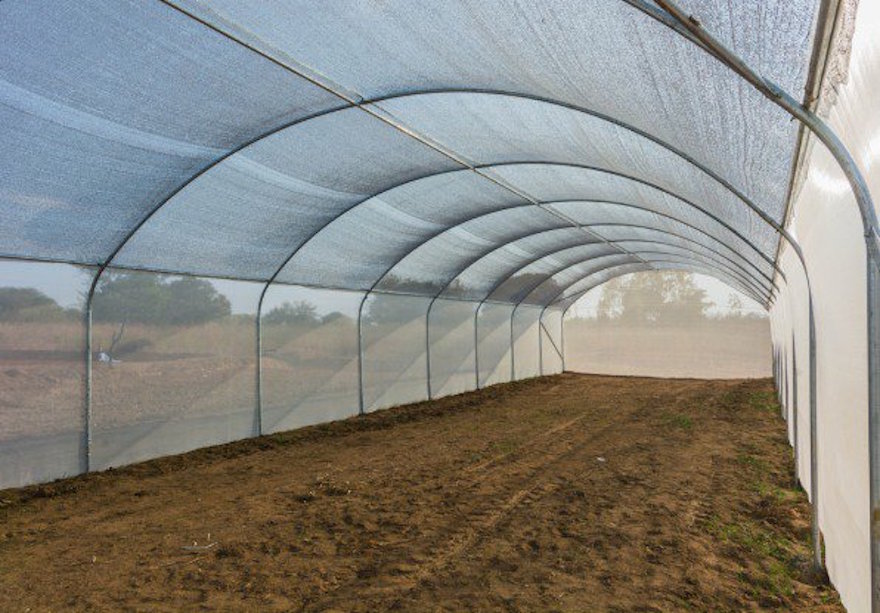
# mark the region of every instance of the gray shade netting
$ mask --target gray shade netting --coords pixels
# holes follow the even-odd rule
[[[710,54],[647,14],[657,6],[636,0],[460,1],[241,2],[237,0],[4,0],[0,10],[0,293],[0,354],[15,364],[0,371],[0,487],[26,484],[548,373],[565,369],[564,313],[588,291],[628,273],[675,270],[707,274],[771,309],[776,371],[803,482],[809,482],[808,432],[791,420],[807,421],[806,322],[801,264],[778,239],[777,223],[797,232],[810,266],[819,320],[819,405],[823,449],[821,512],[830,573],[848,604],[866,602],[868,511],[847,492],[864,490],[867,449],[851,443],[863,432],[864,332],[862,254],[845,248],[861,231],[848,186],[827,151],[799,137],[798,124]],[[820,0],[680,0],[679,4],[761,75],[807,101],[811,61],[821,49]],[[832,65],[832,93],[843,101],[828,119],[864,170],[876,167],[876,6],[860,3],[862,33],[843,41],[858,78],[846,79],[846,63]],[[854,29],[855,2],[843,2],[841,30]],[[877,173],[866,172],[875,193]]]
[[[611,220],[665,229],[679,221],[692,233],[771,274],[777,236],[742,200],[781,221],[796,129],[783,114],[701,50],[625,2],[606,0],[586,4],[562,2],[510,10],[503,3],[455,4],[438,9],[405,3],[376,7],[354,1],[316,10],[307,4],[264,6],[228,2],[24,4],[3,3],[3,50],[11,58],[0,75],[8,145],[0,162],[7,177],[0,200],[6,255],[94,264],[108,261],[119,267],[354,289],[387,288],[429,295],[452,290],[478,299],[486,287],[470,288],[460,276],[471,264],[531,231]],[[723,38],[791,92],[804,86],[815,6],[788,2],[756,14],[735,3],[703,7]],[[479,215],[538,204],[493,220]],[[616,212],[574,201],[626,204]],[[359,100],[374,101],[362,108],[344,108]],[[585,243],[606,238],[596,228]],[[535,30],[533,23],[566,25]],[[36,28],[52,36],[29,36]]]

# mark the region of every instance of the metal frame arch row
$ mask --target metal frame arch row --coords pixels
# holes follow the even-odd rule
[[[732,233],[754,250],[759,256],[770,264],[774,263],[773,259],[760,249],[722,218],[701,206],[669,189],[637,176],[618,171],[591,165],[574,162],[549,161],[541,160],[521,160],[505,162],[481,164],[474,167],[478,170],[487,170],[517,166],[531,166],[569,168],[585,170],[610,175],[639,184],[658,191],[702,213]],[[755,213],[761,210],[755,207]],[[767,220],[773,221],[768,215]],[[767,215],[762,210],[762,214]]]
[[[172,0],[159,0],[164,4],[266,59],[285,70],[340,98],[344,104],[275,128],[247,142],[207,165],[174,191],[179,192],[209,169],[235,153],[258,141],[293,125],[334,112],[357,108],[452,159],[467,168],[471,166],[460,157],[436,143],[418,135],[411,129],[388,117],[384,113],[377,113],[369,109],[371,105],[381,109],[380,102],[416,96],[451,93],[493,95],[530,100],[556,106],[596,118],[647,139],[672,153],[708,176],[756,211],[761,209],[726,180],[684,152],[655,136],[610,116],[579,105],[533,94],[486,88],[430,88],[393,93],[369,99],[351,94],[325,77],[311,74],[240,38],[235,34],[181,6]],[[143,219],[139,226],[170,199],[171,194]],[[129,240],[128,235],[117,248],[116,252]]]
[[[398,130],[445,155],[451,156],[451,152],[446,151],[420,137],[407,128],[382,115],[370,111],[367,107],[371,101],[345,93],[325,78],[319,78],[293,66],[269,53],[243,40],[236,35],[180,6],[172,0],[160,0],[160,1],[221,35],[261,56],[288,71],[339,97],[349,105],[342,108],[357,107]],[[601,118],[610,120],[617,125],[648,138],[699,168],[734,192],[751,209],[776,230],[787,235],[786,231],[760,208],[742,195],[731,185],[685,154],[661,140],[624,123],[603,115]],[[676,32],[707,51],[711,55],[715,55],[701,38],[688,31],[687,26],[677,22],[685,21],[680,13],[673,18],[640,0],[622,0],[671,28]],[[591,113],[587,108],[578,108],[577,110],[599,117],[597,113]],[[415,95],[428,92],[410,92],[395,95]],[[669,3],[658,0],[663,8],[668,10]],[[462,89],[462,91],[472,91],[486,93],[492,90],[472,90]],[[763,83],[766,87],[766,82],[758,77],[760,84],[755,85],[760,89]],[[451,157],[469,168],[473,168],[458,158]],[[391,95],[382,97],[387,100],[395,96]],[[870,200],[866,187],[864,192]],[[789,236],[786,236],[790,243],[793,239]],[[874,216],[874,227],[876,227],[876,216]],[[431,90],[439,93],[441,90]],[[547,102],[554,102],[550,98]]]
[[[475,314],[475,328],[480,309],[490,299],[492,294],[501,286],[523,269],[540,260],[550,257],[559,252],[576,248],[580,245],[570,245],[565,248],[549,252],[544,252],[527,262],[521,267],[502,277],[500,279],[479,302]],[[439,299],[443,299],[443,294],[454,281],[461,275],[463,271],[473,265],[473,263],[451,278],[441,290],[433,296],[427,310],[426,317],[426,350],[428,358],[428,368],[430,368],[430,316],[435,302]],[[609,253],[588,258],[574,264],[569,264],[540,280],[537,284],[538,287],[545,282],[555,274],[573,267],[584,264],[590,261],[612,257],[625,257],[627,254],[619,253]],[[714,263],[729,271],[733,278],[744,284],[748,289],[740,288],[745,292],[760,302],[761,300],[758,296],[762,294],[758,289],[722,264],[716,262]],[[511,303],[513,307],[511,315],[511,363],[512,373],[515,366],[515,352],[513,349],[513,319],[518,308],[533,291],[537,287],[532,287],[520,301],[516,303]],[[664,243],[657,241],[640,241],[643,242],[650,242],[661,245],[665,245],[679,249],[686,250],[689,248],[669,243]],[[678,237],[683,240],[692,242],[711,251],[711,248],[707,247],[701,243],[685,237]],[[501,249],[514,242],[520,239],[515,239],[499,246],[492,250],[490,253]],[[558,228],[556,229],[546,230],[528,235],[529,236],[557,230],[566,229],[567,228]],[[429,398],[432,398],[432,391],[430,387],[430,372],[428,375],[428,388]],[[690,250],[695,254],[701,257],[707,257],[711,262],[711,258],[700,252]],[[670,254],[666,252],[649,252],[664,255],[673,256],[678,254]],[[760,282],[752,278],[752,282],[760,286]],[[711,264],[702,260],[699,260],[711,268]],[[542,309],[541,319],[543,314],[549,304]],[[742,270],[742,274],[748,276],[748,273]],[[672,234],[659,229],[656,231]],[[596,243],[584,243],[584,246],[591,244],[598,244]],[[640,254],[644,252],[637,251],[632,253]],[[483,259],[484,256],[475,261],[474,263]],[[625,264],[617,261],[616,265]],[[761,287],[765,291],[770,291],[763,287]],[[602,269],[593,272],[600,272],[604,269]]]
[[[205,25],[214,29],[239,43],[249,47],[252,50],[262,55],[266,55],[265,53],[257,49],[252,48],[242,41],[240,40],[236,40],[234,36],[230,36],[227,32],[222,31],[212,24],[204,22]],[[299,74],[298,72],[294,69],[293,69],[285,63],[278,60],[277,59],[267,55],[267,58],[271,60],[285,68]],[[97,284],[98,280],[106,266],[110,264],[114,256],[111,256],[102,266],[101,270],[96,276],[93,286]],[[356,100],[348,100],[352,106],[356,106],[363,107],[364,102]],[[124,241],[118,245],[117,251],[126,243]],[[181,9],[172,3],[166,3],[179,10]],[[325,84],[321,83],[315,83],[321,86],[325,86]],[[299,75],[308,78],[308,75],[301,74]],[[341,109],[334,109],[334,111],[343,110]],[[146,221],[146,217],[142,221],[142,223]],[[93,293],[93,288],[92,290],[89,294]],[[346,99],[344,95],[342,99]],[[325,111],[328,112],[334,112],[332,111]],[[239,150],[242,148],[244,147],[240,147]],[[192,17],[194,15],[189,15]],[[334,91],[333,93],[338,93]],[[231,155],[231,153],[226,156]]]
[[[732,281],[736,281],[736,287],[734,288],[760,303],[760,295],[757,288],[754,287],[741,278],[735,273],[727,269],[724,265],[716,263],[711,260],[705,261],[691,256],[660,251],[648,250],[637,252],[641,255],[658,255],[672,257],[680,257],[684,260],[696,264],[705,265],[709,269],[716,270],[719,274],[723,274]],[[545,305],[529,301],[529,297],[537,291],[543,284],[548,282],[551,279],[547,279],[531,291],[521,300],[516,304],[531,304],[537,306],[543,306]],[[564,267],[555,274],[564,273],[579,266],[582,266],[590,262],[594,258],[589,258]],[[575,283],[579,282],[585,277],[581,277],[573,282]],[[657,260],[650,259],[647,261],[652,262]],[[720,269],[716,268],[717,265]]]
[[[650,260],[651,264],[674,264],[678,266],[688,266],[683,270],[688,270],[713,277],[725,284],[755,299],[753,294],[740,287],[735,278],[713,267],[699,264],[686,256],[675,256],[675,254],[662,254],[669,258],[680,258],[678,259],[656,259]],[[571,299],[576,296],[575,301],[594,286],[589,287],[582,291],[578,290],[566,297],[566,293],[572,288],[593,276],[615,268],[613,264],[605,269],[592,272],[573,281],[564,287],[546,303],[548,307]],[[661,267],[653,267],[657,272],[665,269]]]
[[[464,266],[455,270],[435,296],[441,299],[451,284],[469,269],[499,251],[522,240],[546,233],[564,230],[576,229],[569,226],[560,227],[519,234],[504,242],[483,251],[476,257],[466,262]],[[604,224],[625,227],[630,227],[649,230],[675,237],[676,239],[694,244],[726,260],[735,267],[745,276],[766,290],[771,291],[770,286],[765,287],[761,281],[743,268],[740,263],[726,256],[712,247],[694,239],[660,228],[635,224]],[[524,266],[532,264],[545,257],[575,247],[601,243],[597,241],[590,242],[567,244],[556,251],[542,252],[535,257],[527,261]],[[664,243],[660,241],[649,241],[630,239],[616,239],[607,241],[611,246],[621,242],[650,242],[667,245],[671,247],[683,249],[688,248],[672,243]],[[387,275],[391,273],[396,266],[424,244],[423,242],[393,263],[378,280],[380,284]],[[501,283],[522,269],[516,268],[509,275],[501,278]],[[711,239],[726,247],[727,245],[713,236],[706,234]],[[488,299],[497,287],[493,287],[484,298]],[[579,227],[594,227],[601,224],[584,224]],[[756,271],[770,283],[769,278],[760,271]],[[625,255],[621,251],[618,255]],[[693,229],[700,231],[697,227]]]
[[[100,269],[98,276],[111,264],[116,255],[139,229],[165,204],[178,193],[209,170],[240,151],[259,141],[294,125],[329,114],[353,108],[360,108],[369,114],[446,155],[450,155],[449,151],[438,149],[435,144],[427,142],[407,129],[376,113],[370,112],[365,106],[397,98],[440,93],[462,93],[489,94],[527,99],[555,105],[598,118],[650,140],[679,157],[703,172],[740,198],[746,198],[728,182],[686,154],[652,135],[611,117],[574,104],[530,94],[478,88],[442,89],[430,89],[390,94],[370,100],[356,98],[340,92],[338,87],[292,66],[269,53],[248,43],[222,28],[194,14],[170,0],[159,0],[165,4],[210,29],[272,62],[282,68],[342,99],[344,104],[317,112],[273,128],[235,147],[198,170],[187,180],[178,186],[146,214],[126,235],[103,262],[97,264]],[[751,203],[749,208],[759,208]],[[456,161],[462,161],[453,156]]]
[[[624,254],[604,254],[594,256],[572,263],[567,263],[546,274],[544,278],[533,284],[527,289],[520,300],[516,304],[524,303],[542,306],[541,304],[526,302],[529,296],[555,276],[572,268],[583,265],[589,262],[610,257],[620,257]],[[581,245],[573,245],[558,250],[546,252],[528,261],[517,269],[501,278],[484,297],[484,301],[490,299],[493,293],[518,274],[530,266],[540,261],[554,256],[564,251],[577,248]],[[761,303],[759,287],[766,292],[771,290],[759,285],[753,286],[743,279],[729,271],[728,273],[752,290],[746,293]],[[656,241],[631,241],[627,240],[624,242],[641,242],[684,250],[711,260],[706,254],[678,245]],[[680,256],[680,254],[658,251],[649,251],[640,250],[633,252],[643,254],[660,254],[674,256]],[[714,263],[726,269],[720,262]],[[436,296],[442,298],[442,292]],[[698,260],[708,265],[709,262]],[[758,283],[753,278],[752,283]]]
[[[776,286],[772,285],[765,286],[757,279],[752,276],[747,274],[741,269],[734,267],[739,273],[743,275],[744,279],[748,279],[758,287],[764,290],[767,294],[763,299],[756,298],[761,304],[766,305]],[[620,227],[638,229],[638,226],[632,225],[605,223],[595,224],[596,227],[604,228],[605,227]],[[702,244],[696,241],[690,240],[686,237],[670,232],[661,230],[660,232],[667,234],[676,238],[696,245],[703,246]],[[619,242],[632,242],[634,241],[621,240]]]
[[[618,242],[635,243],[642,243],[658,245],[670,246],[676,249],[680,249],[694,252],[701,253],[686,247],[679,245],[672,245],[662,242],[653,240],[641,239],[622,239]],[[765,285],[761,285],[762,289],[769,292],[770,300],[778,290],[778,286],[774,284],[769,286]],[[737,264],[731,259],[726,257],[721,254],[716,253],[715,255],[725,260],[732,265]],[[748,277],[754,282],[759,281],[752,277]],[[738,270],[743,271],[739,267]]]
[[[459,157],[437,144],[418,135],[412,130],[382,113],[370,110],[371,105],[381,109],[380,102],[401,98],[423,95],[449,93],[466,93],[498,95],[532,100],[562,107],[600,119],[652,141],[701,171],[728,190],[767,221],[765,212],[725,179],[686,153],[655,136],[606,114],[600,113],[586,107],[534,94],[488,88],[427,88],[419,90],[408,90],[371,98],[366,98],[346,90],[326,77],[306,72],[302,66],[293,66],[287,61],[276,56],[271,52],[260,48],[253,42],[249,42],[227,29],[231,24],[219,25],[181,6],[173,0],[158,0],[164,4],[234,42],[259,55],[285,70],[340,98],[346,104],[334,111],[357,108],[411,137],[466,166],[471,167]],[[637,0],[623,0],[657,19],[656,10]],[[688,40],[697,42],[694,37],[687,35]]]
[[[422,175],[388,187],[359,201],[340,211],[318,228],[286,257],[265,283],[273,283],[281,273],[294,259],[297,254],[316,237],[345,216],[373,200],[402,187],[421,181],[449,174],[466,172],[470,170],[485,178],[483,171],[490,171],[495,168],[533,165],[546,167],[575,168],[614,176],[643,185],[666,195],[703,214],[739,239],[778,272],[775,262],[749,239],[722,219],[704,208],[660,186],[640,178],[604,168],[567,162],[552,162],[540,160],[525,160],[519,161],[475,165],[472,169],[465,168],[446,170]],[[521,202],[464,218],[454,225],[443,228],[425,238],[424,243],[464,223],[495,212],[529,206],[537,206],[551,214],[558,216],[573,225],[581,225],[559,212],[545,207],[554,203],[579,201],[586,202],[604,202],[641,210],[678,222],[713,238],[752,265],[739,250],[727,244],[720,238],[683,220],[668,214],[634,204],[598,199],[586,200],[570,199],[545,201],[531,197],[517,190],[512,190],[514,195],[525,202]],[[417,243],[404,257],[422,245]],[[511,189],[502,184],[502,188]],[[490,176],[489,180],[495,182]]]
[[[763,292],[772,293],[772,286],[765,286],[757,279],[751,276],[744,270],[738,267],[735,262],[729,262],[742,278],[735,274],[741,281],[750,287],[758,294],[763,295]],[[711,256],[693,249],[673,243],[668,243],[657,240],[631,239],[615,239],[615,243],[621,242],[632,243],[645,243],[652,244],[656,246],[660,245],[691,252],[692,254],[712,260]],[[706,249],[724,260],[724,256],[707,247],[701,243],[673,233],[659,230],[658,231],[676,238],[680,240],[692,243]],[[568,265],[551,273],[544,279],[531,287],[527,292],[526,296],[530,295],[543,284],[549,281],[554,275],[567,269],[569,266]],[[528,263],[522,268],[518,269],[504,279],[505,282],[521,271],[524,268],[539,261],[544,257],[548,257],[574,247],[568,247],[563,249],[549,253],[541,258],[537,258]],[[729,270],[727,266],[721,262],[714,262],[724,268]],[[644,249],[634,250],[634,253],[645,253]],[[625,227],[634,227],[637,229],[643,229],[643,226],[622,226]],[[492,289],[492,293],[499,288],[504,282]],[[589,260],[589,258],[576,264],[581,264]],[[766,299],[754,298],[760,302]],[[681,255],[679,254],[669,253],[669,255]],[[653,230],[655,228],[645,228]],[[759,288],[764,291],[758,291]]]
[[[703,235],[727,249],[737,257],[742,258],[742,262],[752,267],[755,271],[769,282],[773,283],[772,279],[752,262],[744,257],[736,250],[717,236],[688,222],[671,215],[624,202],[594,199],[566,199],[562,200],[551,200],[541,201],[540,209],[546,211],[545,207],[559,203],[608,204],[636,209],[675,222]],[[540,206],[532,204],[520,204],[484,212],[464,218],[454,225],[446,227],[430,235],[397,258],[393,264],[382,275],[388,275],[395,267],[420,248],[429,242],[470,222],[505,211]],[[478,263],[482,258],[492,254],[495,249],[485,251],[471,262],[468,266]],[[711,250],[709,246],[689,238],[666,231],[687,241],[702,245]],[[662,232],[663,228],[651,226],[638,226],[651,230]],[[576,222],[578,227],[587,227],[596,224],[583,224]],[[459,270],[456,276],[462,274],[467,268]],[[757,247],[750,245],[758,253]],[[623,221],[618,225],[625,225]],[[747,239],[742,238],[748,244]],[[629,224],[635,226],[638,224]],[[608,241],[612,243],[617,241]]]
[[[404,127],[367,109],[364,102],[341,94],[338,90],[333,88],[309,75],[304,74],[300,71],[295,69],[288,64],[245,42],[219,27],[198,17],[167,0],[162,0],[163,2],[232,40],[261,55],[283,68],[308,80],[331,93],[337,95],[350,104],[359,108],[397,129],[456,161],[473,170],[473,167],[465,162],[459,157],[446,150],[441,149],[435,144],[426,141]],[[144,222],[163,205],[160,204],[149,213],[140,223],[117,247],[115,251],[117,253]],[[97,284],[98,279],[103,271],[115,256],[115,252],[102,266],[101,270],[96,276],[93,286]],[[257,326],[259,326],[259,320],[262,310],[258,309],[257,320]],[[89,304],[90,306],[93,288],[90,292]],[[91,380],[90,365],[89,367],[89,381]],[[186,183],[178,189],[182,189],[189,183]],[[259,305],[262,306],[262,298]],[[267,284],[271,283],[271,279]]]
[[[543,207],[557,202],[603,202],[616,205],[627,206],[666,218],[682,224],[709,237],[723,245],[733,253],[741,256],[740,252],[732,247],[716,236],[683,220],[665,213],[627,203],[604,200],[588,200],[566,199],[551,201],[539,201],[535,203],[522,203],[467,217],[462,220],[455,225],[444,228],[424,239],[423,243],[417,244],[408,252],[398,259],[395,265],[424,244],[436,237],[465,223],[500,211],[529,206],[540,206],[543,210],[554,213]],[[778,268],[775,262],[764,253],[748,239],[706,210],[678,197],[670,193],[666,194],[694,208],[720,224],[750,247],[780,274],[785,275]],[[600,172],[609,172],[599,168],[559,163],[546,163],[546,165],[575,167]],[[481,166],[480,168],[491,168],[497,166],[506,166],[536,164],[536,162],[510,162],[510,163]],[[309,238],[286,261],[269,282],[273,281],[284,267],[311,238]],[[462,172],[462,170],[452,170],[425,176],[406,182],[407,184],[420,179],[455,172]],[[630,177],[625,177],[652,187],[657,187],[652,184]],[[574,226],[582,226],[587,225],[565,219]],[[338,217],[342,217],[352,208],[342,211]],[[743,257],[744,261],[754,266],[750,261]],[[381,193],[388,193],[393,187]],[[323,227],[328,227],[329,223]]]

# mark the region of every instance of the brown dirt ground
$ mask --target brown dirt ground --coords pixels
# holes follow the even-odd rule
[[[41,486],[0,492],[0,611],[92,610],[517,611],[725,611],[756,610],[841,611],[835,591],[808,573],[808,507],[803,494],[791,486],[791,456],[769,382],[637,379],[564,374],[384,411],[359,418],[213,448]],[[184,550],[195,543],[208,549]]]

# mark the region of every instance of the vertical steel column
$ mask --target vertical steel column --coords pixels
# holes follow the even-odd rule
[[[426,312],[425,335],[426,361],[426,372],[427,380],[426,384],[427,388],[427,396],[428,400],[432,400],[431,368],[430,323],[430,316],[432,308],[436,300],[436,295],[430,302]]]
[[[814,567],[817,571],[823,567],[819,521],[818,431],[817,400],[817,371],[816,336],[812,295],[808,300],[809,334],[809,350],[810,358],[809,365],[810,411],[810,496],[812,504],[811,515],[811,530],[813,550],[813,561]]]
[[[255,426],[256,436],[261,436],[263,433],[263,408],[262,353],[262,334],[261,315],[264,292],[260,297],[256,314],[256,405]]]
[[[561,360],[562,362],[561,367],[563,374],[566,370],[565,333],[565,316],[567,310],[560,313],[560,338]]]
[[[797,356],[796,341],[793,326],[791,339],[792,345],[792,423],[794,466],[794,485],[798,486],[800,482],[799,476],[799,472],[798,411],[798,393]]]
[[[263,435],[263,373],[262,360],[263,354],[262,331],[262,313],[264,300],[269,288],[272,284],[273,280],[269,279],[264,285],[258,300],[256,319],[256,329],[257,341],[256,343],[257,361],[256,384],[257,382],[256,397],[257,406],[255,419],[257,435]]]
[[[871,579],[872,611],[876,612],[880,611],[880,252],[878,248],[876,235],[867,236],[867,305],[868,319],[867,323],[868,341],[868,425],[870,492],[870,525]]]
[[[515,351],[514,347],[515,343],[514,324],[515,313],[520,303],[517,303],[512,310],[510,321],[510,381],[516,381],[515,362]]]
[[[84,315],[85,349],[84,356],[85,360],[84,385],[84,426],[80,465],[81,470],[84,474],[91,470],[91,459],[93,428],[92,421],[92,370],[93,366],[92,335],[92,300],[98,273],[97,273],[87,296]]]
[[[85,326],[85,357],[84,422],[84,436],[81,463],[81,467],[84,474],[94,469],[92,456],[93,444],[93,363],[94,359],[93,352],[93,300],[100,279],[107,266],[101,266],[95,273],[86,296],[84,320]]]
[[[475,354],[474,358],[475,368],[475,389],[480,390],[479,356],[479,344],[478,321],[479,312],[484,302],[480,302],[475,310],[474,319],[474,344]]]
[[[539,375],[542,376],[544,375],[543,353],[543,336],[542,319],[547,306],[544,306],[539,314],[538,323],[538,345],[539,367]]]
[[[363,366],[364,358],[363,328],[362,330],[363,308],[368,296],[370,292],[365,292],[358,309],[357,328],[358,367],[358,381],[359,403],[359,415],[365,415],[364,382]]]

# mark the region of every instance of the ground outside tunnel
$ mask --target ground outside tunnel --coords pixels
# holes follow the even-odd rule
[[[758,610],[842,611],[835,590],[809,574],[809,510],[804,493],[792,487],[792,460],[770,380],[718,381],[642,379],[563,374],[385,411],[346,421],[210,449],[53,484],[0,493],[0,611],[86,610],[523,611],[725,611]]]

